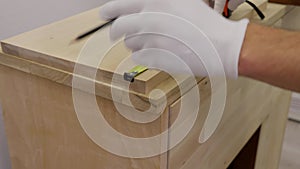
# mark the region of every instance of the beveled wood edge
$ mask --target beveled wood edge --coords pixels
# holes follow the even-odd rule
[[[30,60],[39,64],[44,65],[65,71],[69,72],[73,72],[75,65],[79,66],[83,71],[84,76],[90,77],[88,76],[92,73],[89,72],[94,72],[96,68],[86,65],[81,64],[60,58],[53,57],[49,55],[26,49],[21,46],[14,45],[10,44],[9,39],[0,41],[0,44],[2,48],[2,52],[6,54],[21,58],[26,60]],[[135,78],[135,82],[130,86],[130,90],[140,93],[146,94],[148,93],[159,84],[157,81],[166,79],[170,77],[169,75],[161,71],[155,70],[147,71]],[[98,68],[97,72],[96,79],[105,83],[110,83],[111,78],[115,75],[113,73],[107,70]],[[117,78],[121,83],[123,79],[123,75],[117,73]],[[10,48],[14,48],[17,47],[18,49],[17,51]]]
[[[72,72],[70,72],[55,68],[32,61],[15,56],[4,53],[0,47],[0,64],[17,70],[41,77],[60,84],[72,87],[72,80],[73,76]],[[125,102],[122,96],[129,94],[130,98],[134,105],[136,109],[144,111],[148,109],[151,105],[155,108],[161,106],[164,102],[165,94],[160,93],[153,95],[146,94],[140,93],[133,91],[126,90],[120,87],[113,86],[107,83],[95,81],[95,95],[102,97],[112,100],[111,90],[112,88],[117,91],[122,95],[120,100],[113,100],[119,103],[130,106],[132,106]],[[181,97],[178,85],[172,78],[168,78],[161,83],[156,88],[166,93],[167,105],[169,105]],[[182,77],[179,85],[182,86],[182,93],[186,93],[188,91],[194,86],[189,82],[194,78],[188,77]],[[93,80],[82,76],[75,76],[88,82],[93,82]],[[206,78],[197,78],[197,84],[201,81]]]
[[[26,34],[31,33],[36,31],[40,34],[39,30],[48,31],[47,27],[53,27],[53,26],[57,27],[57,25],[63,25],[69,23],[73,23],[83,16],[87,17],[91,15],[92,16],[99,13],[100,7],[99,6],[68,17],[64,19],[53,22],[48,24],[20,34],[1,40],[0,43],[2,47],[3,52],[11,55],[19,57],[39,63],[45,65],[51,66],[65,71],[72,72],[76,63],[71,59],[54,56],[50,56],[46,53],[41,52],[32,50],[24,49],[24,46],[18,43],[13,42],[20,36],[22,37]],[[152,71],[147,71],[135,78],[135,83],[131,84],[132,88],[130,90],[137,91],[135,92],[146,94],[158,85],[160,82],[156,81],[161,81],[169,78],[169,75],[161,71],[155,70],[150,70]],[[114,74],[114,71],[102,69],[97,68],[99,72],[106,75],[101,78],[97,80],[107,83],[109,83],[111,78]],[[76,43],[80,47],[84,46],[88,38],[80,41]],[[95,20],[95,26],[102,23],[107,22],[98,18]],[[95,67],[85,66],[85,71],[94,71]],[[119,77],[121,83],[123,79],[123,74],[121,73],[116,75]],[[17,46],[17,50],[13,49]],[[77,32],[84,31],[85,30],[81,30]]]

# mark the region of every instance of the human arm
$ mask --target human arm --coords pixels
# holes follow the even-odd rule
[[[132,59],[137,63],[152,68],[160,69],[171,73],[182,74],[187,74],[188,66],[194,76],[207,76],[214,77],[225,76],[229,78],[237,78],[238,74],[238,59],[248,22],[247,19],[236,22],[232,21],[226,19],[206,5],[203,1],[195,0],[134,0],[116,0],[108,3],[100,9],[100,16],[104,19],[109,20],[117,17],[118,18],[112,25],[110,32],[110,36],[113,41],[123,37],[126,46],[133,52]],[[158,55],[157,50],[164,51],[169,51],[169,55],[165,52]],[[157,49],[153,55],[148,51],[154,48]],[[185,64],[179,64],[181,59]],[[174,57],[170,58],[173,53]],[[167,59],[166,55],[170,56]]]
[[[239,61],[238,71],[240,76],[244,76],[252,78],[258,80],[283,88],[295,91],[300,92],[300,32],[295,32],[277,29],[258,25],[254,24],[249,24],[246,33],[243,45],[241,51]]]
[[[133,52],[133,57],[137,63],[158,68],[166,68],[174,72],[186,73],[182,66],[173,62],[174,59],[167,59],[165,55],[157,56],[142,52],[146,49],[156,48],[170,51],[178,56],[192,69],[192,73],[197,76],[207,76],[202,60],[209,59],[206,68],[212,68],[219,76],[217,68],[216,61],[220,59],[223,65],[226,76],[230,78],[237,78],[237,75],[249,77],[269,83],[283,88],[300,91],[300,74],[299,69],[300,65],[299,50],[300,33],[291,32],[249,24],[245,21],[236,22],[228,21],[220,15],[212,11],[207,5],[203,5],[201,1],[195,0],[182,1],[182,0],[116,0],[102,7],[101,16],[107,19],[118,17],[111,29],[111,35],[112,39],[117,39],[125,35],[125,43]],[[157,32],[161,34],[168,34],[179,35],[185,39],[189,40],[190,44],[201,52],[196,55],[176,41],[164,37],[152,36],[133,36],[147,34],[147,32]],[[185,19],[202,31],[202,33],[193,32],[191,25],[182,22],[175,17],[168,19],[165,14],[169,14]],[[211,43],[215,48],[220,57],[211,54],[204,46]],[[162,14],[157,17],[150,17],[150,15],[144,15],[148,12],[158,12]],[[201,38],[204,33],[208,39]]]

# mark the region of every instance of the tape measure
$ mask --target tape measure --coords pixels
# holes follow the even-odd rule
[[[125,78],[123,79],[130,82],[134,82],[134,78],[140,74],[146,71],[147,69],[148,71],[148,68],[144,66],[138,65],[136,66],[130,70],[128,71],[130,72],[125,72],[123,76]]]

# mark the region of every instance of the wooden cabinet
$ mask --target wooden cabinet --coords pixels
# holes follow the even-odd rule
[[[86,46],[88,52],[96,53],[95,62],[89,63],[78,59],[85,51],[81,50],[87,41],[94,41],[86,39],[74,44],[70,43],[77,34],[100,23],[98,16],[98,8],[66,19],[5,40],[1,42],[2,48],[0,55],[0,95],[2,104],[11,160],[13,169],[80,169],[84,168],[95,169],[192,169],[216,169],[227,168],[236,158],[246,144],[255,133],[259,130],[259,139],[253,148],[257,152],[255,169],[272,169],[277,167],[290,99],[290,92],[256,81],[245,78],[228,81],[224,115],[218,127],[210,139],[203,143],[199,143],[199,136],[208,115],[212,95],[209,78],[196,78],[196,83],[192,83],[193,77],[176,76],[177,81],[169,75],[163,72],[155,70],[149,70],[137,77],[133,83],[124,82],[121,73],[135,65],[127,59],[131,53],[120,43],[113,47],[99,65],[97,61],[97,54],[106,52],[105,46],[112,46],[108,38],[107,30],[98,36],[101,43],[95,43],[91,46]],[[147,151],[154,151],[156,147],[167,148],[175,141],[170,128],[178,117],[183,100],[195,91],[199,91],[200,95],[199,108],[194,119],[190,114],[185,117],[196,121],[182,141],[169,151],[149,157],[141,158],[135,158],[123,157],[98,145],[97,139],[107,140],[116,145],[115,150],[124,149],[125,153],[130,148],[139,150],[141,154]],[[109,137],[108,129],[99,127],[98,130],[90,130],[93,126],[105,124],[97,122],[98,115],[103,117],[108,125],[119,133],[132,138],[149,138],[159,135],[157,144],[149,147],[141,147],[137,144],[127,148],[128,143],[122,138]],[[86,103],[82,113],[78,115],[76,104],[82,103],[74,99],[75,95],[80,96]],[[127,117],[134,118],[140,116],[152,119],[150,122],[136,123]],[[74,78],[78,78],[85,89],[74,85]],[[93,102],[94,100],[101,113],[94,115]],[[127,112],[127,116],[120,113],[120,110]]]

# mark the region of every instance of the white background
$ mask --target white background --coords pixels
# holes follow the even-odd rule
[[[32,29],[52,22],[75,14],[88,9],[94,8],[103,4],[106,0],[0,0],[0,40],[4,39],[9,37]]]

